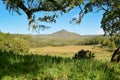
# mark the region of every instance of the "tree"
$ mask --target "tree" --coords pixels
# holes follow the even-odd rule
[[[99,4],[95,6],[97,6],[101,4],[103,4],[101,6],[102,10],[104,10],[105,11],[103,15],[103,17],[101,23],[102,25],[101,26],[103,29],[105,33],[106,34],[110,34],[111,35],[115,33],[119,34],[120,32],[120,14],[119,16],[120,12],[120,0],[103,0],[105,1],[101,3],[97,3]]]
[[[6,5],[6,9],[10,11],[8,12],[17,12],[20,16],[21,14],[21,10],[27,15],[29,22],[28,26],[30,29],[31,24],[34,29],[35,29],[39,27],[42,28],[47,27],[43,25],[38,25],[36,21],[38,20],[44,22],[42,21],[49,22],[56,22],[56,18],[58,17],[57,11],[58,12],[62,14],[63,12],[66,13],[70,11],[73,7],[74,5],[78,5],[84,1],[78,0],[3,0],[4,4]],[[51,13],[52,11],[52,14],[41,16],[43,17],[38,17],[37,20],[35,14],[34,14],[35,12],[39,12],[39,13],[43,12],[47,12]]]
[[[104,12],[103,17],[101,21],[101,27],[107,36],[109,34],[110,35],[117,34],[115,33],[119,34],[120,32],[120,14],[119,16],[120,12],[120,0],[88,0],[90,1],[84,0],[84,6],[85,7],[81,8],[80,17],[79,19],[73,19],[73,21],[78,22],[80,22],[82,17],[86,14],[90,12],[97,11],[95,12],[102,11]]]
[[[63,13],[67,13],[68,12],[75,7],[79,7],[80,11],[79,16],[79,18],[74,18],[70,21],[73,22],[80,23],[82,19],[82,17],[86,14],[90,12],[96,11],[97,12],[102,10],[104,12],[103,17],[101,21],[101,27],[104,31],[106,35],[107,34],[111,35],[116,33],[119,34],[120,32],[120,4],[120,0],[3,0],[6,6],[6,9],[13,12],[16,12],[21,15],[21,10],[28,16],[29,22],[29,27],[30,29],[31,24],[34,29],[39,28],[37,27],[43,28],[46,26],[42,25],[38,25],[36,22],[36,20],[48,22],[56,22],[56,18],[58,17],[58,13],[57,12]],[[52,14],[46,15],[42,17],[37,17],[39,18],[35,19],[36,18],[34,13],[36,12],[53,12]]]

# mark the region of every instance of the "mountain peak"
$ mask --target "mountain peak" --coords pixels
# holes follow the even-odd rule
[[[61,30],[51,34],[41,35],[39,35],[39,37],[44,38],[53,38],[58,39],[56,38],[60,39],[58,38],[65,39],[76,39],[81,37],[80,34],[74,33],[75,32],[70,32],[64,29]]]
[[[66,30],[62,29],[64,30],[61,30],[52,34],[53,36],[61,38],[69,38],[76,37],[80,37],[80,35],[76,33],[70,32]]]
[[[59,31],[63,32],[69,32],[67,30],[63,29]]]
[[[64,29],[62,30],[61,30],[57,32],[53,33],[54,34],[62,34],[71,33]]]

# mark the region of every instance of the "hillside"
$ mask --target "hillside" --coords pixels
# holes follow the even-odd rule
[[[69,32],[65,30],[61,30],[61,31],[56,32],[52,34],[51,35],[57,38],[79,38],[81,36],[79,34],[71,32]]]
[[[84,39],[90,37],[94,37],[92,36],[85,35],[83,36],[81,35],[76,33],[70,32],[66,30],[61,30],[54,33],[50,34],[43,34],[35,35],[32,37],[39,38],[46,38],[59,39],[59,38],[62,39],[79,39],[77,38],[81,39]]]
[[[9,39],[11,38],[17,40],[22,40],[27,42],[30,46],[31,47],[37,47],[52,46],[57,46],[72,45],[83,45],[85,44],[86,45],[99,43],[97,42],[103,40],[104,36],[102,39],[102,35],[100,39],[100,36],[94,35],[88,36],[90,35],[80,35],[76,33],[65,31],[67,30],[62,30],[57,32],[50,34],[43,34],[45,35],[41,34],[37,35],[25,34],[15,34],[1,33],[1,39],[5,39],[3,38],[8,39],[9,37]]]

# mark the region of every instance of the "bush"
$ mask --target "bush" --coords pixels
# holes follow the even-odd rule
[[[91,53],[93,52],[86,50],[88,51],[86,51],[82,49],[83,50],[77,51],[79,52],[75,54],[73,58],[74,59],[93,59],[95,57],[94,53]]]
[[[0,42],[1,47],[0,45],[0,51],[4,53],[4,52],[9,53],[17,53],[15,54],[20,53],[28,53],[29,49],[29,47],[27,43],[27,41],[18,39],[4,39],[1,41]]]

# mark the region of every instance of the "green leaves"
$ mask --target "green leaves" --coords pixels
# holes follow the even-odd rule
[[[38,20],[42,22],[42,21],[46,22],[50,22],[53,23],[51,22],[56,23],[56,19],[54,19],[58,17],[58,15],[54,14],[55,15],[50,16],[52,15],[45,16],[41,18],[40,16],[38,19]]]
[[[120,6],[120,1],[118,0],[91,0],[89,1],[84,1],[84,5],[82,9],[81,7],[81,10],[80,14],[84,16],[86,14],[90,12],[96,11],[96,12],[100,11],[104,11],[103,17],[101,21],[101,27],[105,33],[105,34],[109,35],[118,34],[120,33],[120,24],[119,26],[120,22],[120,14],[119,16],[120,12],[120,9],[119,4]],[[81,21],[82,16],[80,19]]]
[[[39,27],[38,21],[41,22],[49,22],[53,23],[53,22],[55,23],[56,22],[56,18],[58,18],[58,14],[60,13],[57,13],[58,11],[62,13],[66,13],[70,11],[73,7],[78,5],[84,1],[82,0],[71,0],[73,1],[69,0],[60,0],[62,1],[58,0],[5,0],[6,8],[8,10],[11,12],[18,12],[16,13],[21,14],[20,11],[21,10],[23,10],[27,16],[29,21],[28,26],[28,28],[33,27],[33,29],[37,29],[35,28]],[[53,12],[55,13],[52,15],[45,15],[41,17],[40,15],[37,19],[34,19],[34,15],[32,15],[36,12]],[[48,13],[50,14],[52,13]]]

